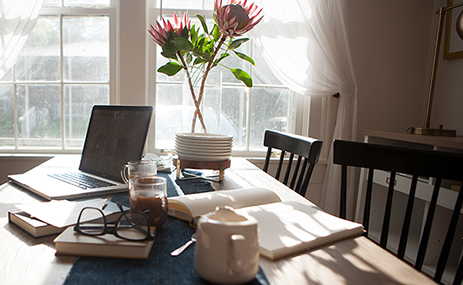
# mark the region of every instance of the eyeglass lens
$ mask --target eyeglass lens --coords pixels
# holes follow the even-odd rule
[[[116,231],[119,236],[126,239],[135,240],[143,240],[149,235],[148,231],[149,221],[146,214],[145,216],[143,213],[137,212],[125,212],[121,217],[118,222],[116,226]]]
[[[120,217],[116,225],[110,226],[108,227],[116,229],[111,231],[121,238],[137,241],[146,239],[150,234],[148,231],[149,221],[146,214],[139,212],[124,212]],[[82,210],[79,221],[79,228],[82,233],[90,235],[100,235],[105,234],[105,224],[102,212],[95,208],[86,208]]]
[[[79,227],[82,232],[86,234],[93,235],[100,235],[104,233],[104,227],[105,229],[103,214],[99,210],[92,208],[86,208],[82,210],[80,217],[79,223]]]

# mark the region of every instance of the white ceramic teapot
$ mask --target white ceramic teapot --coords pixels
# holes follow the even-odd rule
[[[196,235],[197,241],[195,247],[195,269],[200,276],[210,282],[219,283],[235,284],[248,282],[254,278],[258,271],[259,265],[259,252],[258,239],[257,220],[252,217],[239,215],[230,207],[218,207],[216,211],[202,216],[199,220]]]

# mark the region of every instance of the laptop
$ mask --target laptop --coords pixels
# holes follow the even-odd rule
[[[23,174],[9,175],[9,179],[14,183],[23,187],[49,200],[56,199],[75,199],[93,196],[104,195],[125,191],[129,188],[121,179],[120,170],[128,161],[141,159],[151,119],[152,111],[152,106],[135,106],[95,105],[92,110],[87,130],[79,167],[75,163],[73,167],[50,168],[44,167],[46,171],[30,171]],[[90,177],[88,183],[78,179]],[[94,185],[95,179],[99,181]]]

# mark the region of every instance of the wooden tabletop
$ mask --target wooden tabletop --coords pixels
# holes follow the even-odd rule
[[[274,262],[261,257],[260,264],[267,278],[271,284],[435,284],[431,279],[411,267],[364,237],[356,237],[275,261]],[[74,262],[78,258],[70,256],[56,256],[53,242],[54,236],[35,239],[15,226],[8,223],[7,211],[15,208],[15,204],[39,202],[44,200],[35,195],[12,184],[7,183],[0,186],[0,284],[62,284]],[[230,168],[225,171],[224,182],[212,184],[216,190],[222,190],[255,187],[265,187],[273,190],[284,200],[297,200],[306,203],[310,202],[271,177],[243,158],[233,158]],[[57,157],[39,167],[46,167],[66,160]],[[175,178],[175,172],[171,176]]]

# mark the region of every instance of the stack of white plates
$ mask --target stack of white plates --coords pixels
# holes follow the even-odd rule
[[[208,134],[198,133],[176,133],[175,147],[178,158],[181,159],[193,161],[224,161],[229,159],[232,154],[233,136],[229,135]]]

